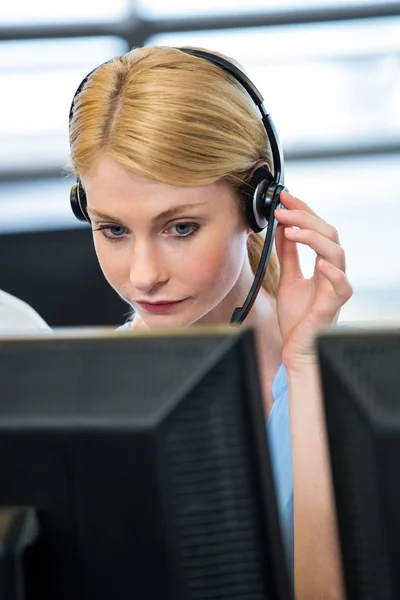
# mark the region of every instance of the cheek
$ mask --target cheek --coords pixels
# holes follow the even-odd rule
[[[195,251],[186,253],[184,260],[180,263],[180,267],[179,271],[186,276],[186,281],[191,283],[193,288],[200,292],[205,292],[209,290],[209,294],[215,295],[227,293],[237,280],[241,271],[246,251],[246,235],[241,233],[235,236],[231,235],[221,236],[219,231],[218,234],[214,239],[202,240],[196,247]]]
[[[126,261],[122,259],[120,249],[115,248],[103,238],[102,233],[93,234],[93,238],[95,250],[100,267],[107,281],[117,292],[121,292],[128,276],[129,278],[129,270]]]

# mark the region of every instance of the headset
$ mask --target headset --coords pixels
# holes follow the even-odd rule
[[[270,257],[273,245],[277,223],[274,214],[276,208],[280,207],[280,192],[285,189],[284,178],[284,164],[282,148],[273,121],[264,106],[264,99],[256,87],[247,76],[238,67],[221,57],[210,52],[185,48],[176,48],[184,53],[207,60],[223,69],[239,82],[249,95],[261,113],[261,119],[267,134],[271,148],[274,166],[272,174],[267,167],[263,166],[255,170],[244,192],[245,209],[247,221],[252,230],[257,233],[266,229],[264,245],[253,283],[243,305],[235,309],[230,320],[230,324],[242,324],[252,307],[262,284]],[[85,191],[79,179],[72,188],[70,194],[70,200],[72,211],[79,221],[91,223],[87,211],[87,203]],[[72,120],[74,104],[89,78],[98,67],[95,68],[81,82],[74,95],[71,105],[69,116],[69,124]]]

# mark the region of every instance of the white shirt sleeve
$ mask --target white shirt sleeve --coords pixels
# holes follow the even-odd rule
[[[51,329],[38,313],[29,305],[23,301],[1,290],[0,291],[0,335],[18,332],[47,331],[51,331]]]

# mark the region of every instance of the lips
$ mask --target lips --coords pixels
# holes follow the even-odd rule
[[[142,308],[148,312],[157,313],[161,313],[168,312],[172,310],[186,300],[185,299],[178,301],[162,301],[154,302],[138,301],[137,304]]]

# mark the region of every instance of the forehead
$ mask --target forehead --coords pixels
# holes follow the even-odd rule
[[[230,185],[222,180],[202,186],[175,186],[147,178],[127,170],[117,163],[109,158],[103,158],[86,174],[81,178],[86,191],[88,203],[88,209],[116,214],[116,211],[123,213],[135,211],[152,216],[173,206],[192,204],[202,204],[204,208],[212,211],[219,212],[231,207],[234,200],[234,194]]]

